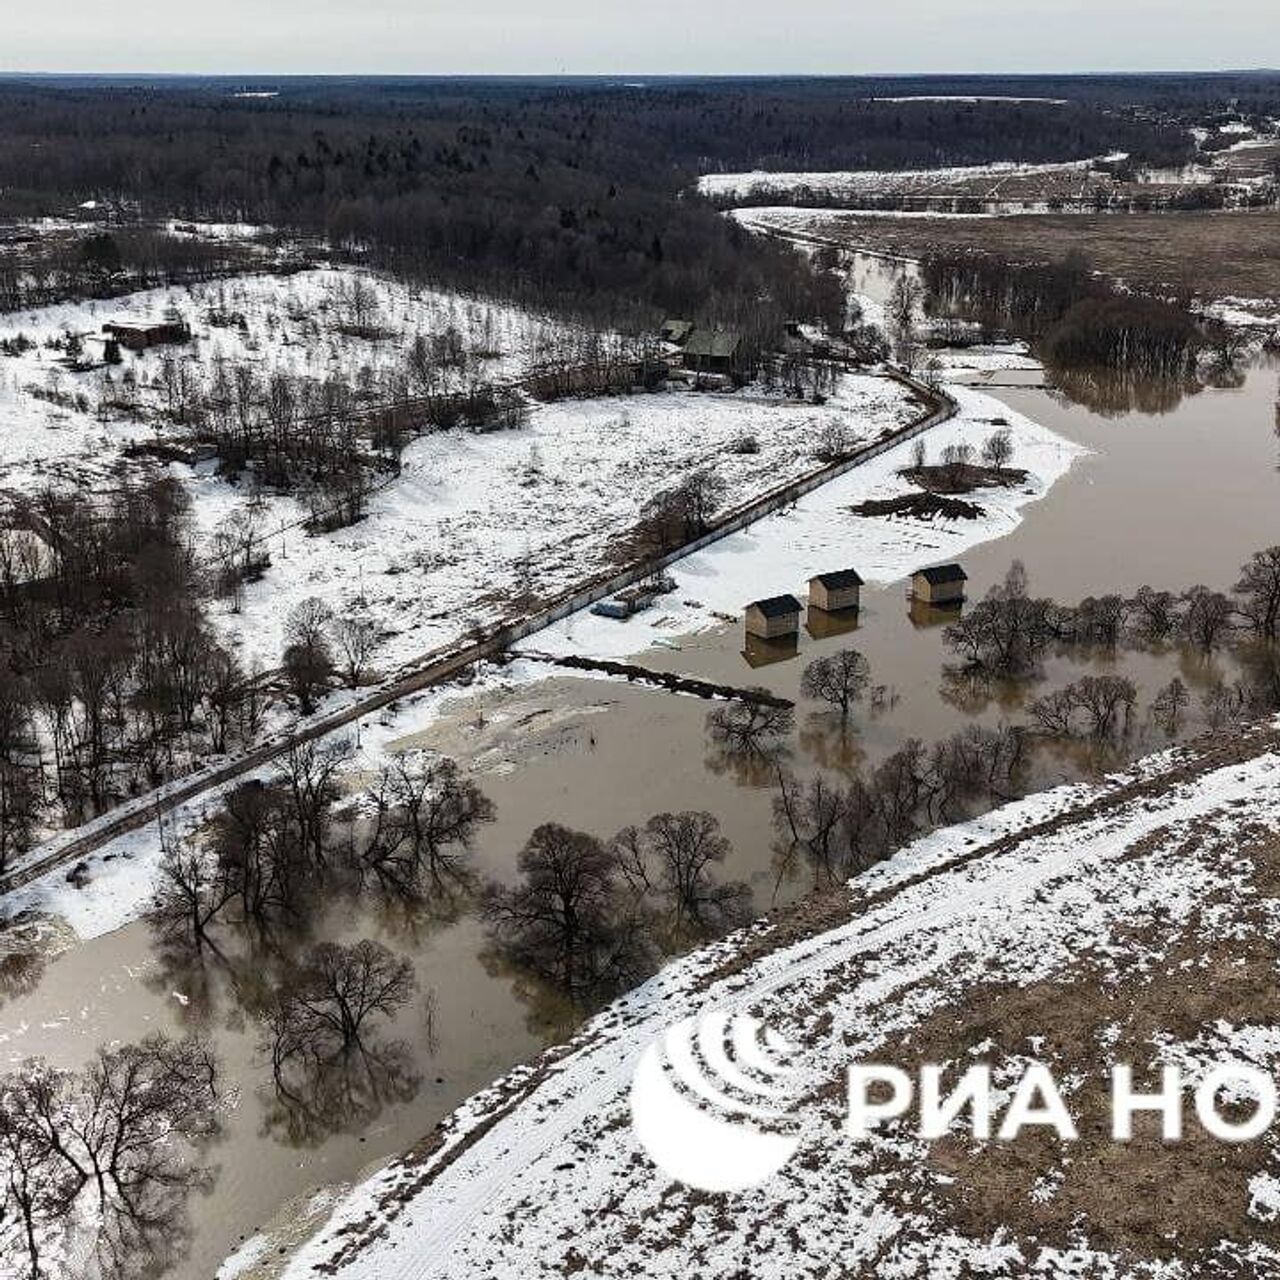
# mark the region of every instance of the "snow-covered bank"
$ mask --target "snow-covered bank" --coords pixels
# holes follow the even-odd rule
[[[868,438],[908,408],[895,385],[871,379],[848,379],[840,395],[821,408],[690,394],[607,402],[608,411],[631,418],[602,440],[598,428],[599,401],[554,406],[534,422],[555,423],[552,429],[463,439],[461,473],[441,467],[434,482],[415,481],[417,461],[406,458],[406,477],[417,508],[392,493],[356,528],[315,540],[291,536],[288,559],[281,558],[266,581],[250,588],[242,615],[227,615],[267,654],[291,602],[317,594],[349,608],[362,586],[366,604],[395,629],[382,658],[410,656],[458,632],[460,618],[474,618],[466,603],[518,571],[519,554],[540,527],[560,531],[556,563],[566,582],[580,579],[647,491],[635,489],[636,476],[647,474],[651,485],[675,459],[719,458],[728,468],[751,467],[758,483],[771,486],[814,466],[802,450],[826,422],[846,419]],[[930,459],[956,440],[977,445],[1004,424],[1014,438],[1014,464],[1030,472],[1025,486],[981,494],[982,518],[955,522],[856,517],[847,510],[854,503],[913,491],[896,473],[910,461],[907,444],[824,486],[795,505],[675,565],[676,590],[653,608],[623,623],[581,612],[521,643],[520,650],[621,657],[639,654],[655,642],[715,626],[760,595],[801,590],[813,573],[854,564],[868,581],[888,582],[1017,528],[1022,507],[1043,495],[1083,450],[969,386],[949,387],[961,409],[955,418],[924,436]],[[148,900],[160,850],[155,823],[105,844],[86,860],[87,888],[77,890],[57,869],[6,898],[6,907],[62,915],[82,937],[98,936],[136,919]],[[554,672],[544,664],[518,661],[505,668],[490,668],[467,690],[448,685],[416,694],[340,733],[348,742],[361,741],[351,769],[375,768],[387,742],[426,730],[445,705],[476,693],[540,681]],[[178,807],[166,821],[175,835],[193,830],[217,807],[218,789]],[[755,472],[760,456],[726,454],[724,443],[756,423],[771,475]],[[612,457],[620,470],[577,493],[590,460]],[[541,475],[530,493],[520,483],[533,444],[541,439]],[[377,571],[411,558],[417,546],[428,559],[411,573]],[[334,694],[326,710],[336,710],[351,694]],[[438,556],[452,539],[458,555]],[[438,449],[442,436],[419,442]]]
[[[622,622],[581,612],[523,642],[519,649],[614,658],[640,653],[659,637],[675,637],[722,623],[724,614],[737,617],[750,600],[787,592],[801,594],[814,573],[854,566],[866,582],[881,584],[904,578],[918,567],[954,558],[973,545],[1005,536],[1017,528],[1023,507],[1043,496],[1085,450],[970,386],[947,385],[959,406],[959,414],[924,437],[929,458],[937,460],[950,443],[970,443],[976,448],[1000,426],[1006,426],[1014,440],[1014,465],[1029,472],[1027,483],[1019,488],[987,490],[973,496],[985,515],[975,520],[932,520],[855,516],[848,509],[855,504],[916,491],[897,472],[910,465],[911,445],[907,443],[833,481],[784,510],[679,562],[671,571],[677,589],[652,608]]]
[[[840,1080],[848,1062],[877,1053],[912,1054],[910,1034],[925,1037],[920,1051],[1014,1062],[1030,1053],[1062,1064],[1111,1060],[1122,1043],[1146,1062],[1178,1058],[1199,1076],[1225,1044],[1243,1061],[1271,1065],[1276,1036],[1218,1017],[1213,991],[1228,992],[1214,974],[1251,978],[1247,956],[1275,931],[1268,849],[1273,851],[1280,776],[1274,729],[1209,748],[1161,753],[1100,785],[1059,788],[927,837],[854,883],[845,921],[775,949],[768,924],[677,962],[595,1019],[568,1049],[514,1075],[463,1106],[424,1153],[394,1163],[355,1189],[283,1273],[292,1280],[330,1274],[353,1280],[564,1274],[679,1276],[736,1269],[754,1276],[824,1276],[836,1271],[886,1277],[969,1275],[1100,1277],[1274,1274],[1280,1258],[1262,1223],[1183,1243],[1152,1231],[1153,1206],[1124,1194],[1124,1157],[1084,1144],[1077,1173],[1070,1152],[1049,1144],[939,1154],[901,1129],[852,1147],[840,1132]],[[628,1124],[628,1083],[641,1053],[667,1026],[709,1008],[756,1013],[793,1045],[807,1086],[798,1118],[803,1154],[755,1190],[724,1198],[689,1193],[653,1168]],[[1258,1198],[1258,1166],[1276,1157],[1267,1141],[1239,1168],[1211,1155],[1219,1211],[1193,1205],[1202,1220],[1240,1221]],[[990,1178],[998,1190],[979,1230],[966,1228],[965,1194]],[[988,1002],[1008,999],[1017,1013],[988,1021]],[[1210,1270],[1193,1271],[1182,1251],[1203,1255]],[[1118,1220],[1140,1233],[1119,1239],[1107,1230]],[[1194,989],[1197,997],[1179,1010],[1179,994]],[[1203,1019],[1209,1035],[1186,1034]],[[954,1039],[936,1040],[955,1021]]]

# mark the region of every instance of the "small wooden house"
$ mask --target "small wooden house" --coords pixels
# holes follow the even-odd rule
[[[911,582],[911,594],[914,599],[924,604],[937,606],[964,602],[967,576],[960,565],[955,563],[918,570],[913,574]]]
[[[732,331],[697,328],[689,335],[683,346],[683,363],[685,368],[697,372],[724,374],[731,374],[739,368],[742,343],[741,335]]]
[[[746,634],[763,639],[775,639],[798,634],[801,605],[793,595],[788,594],[755,601],[746,607],[744,617]]]
[[[860,589],[863,581],[858,573],[852,568],[815,575],[809,579],[808,598],[810,607],[832,612],[858,608],[860,604]]]
[[[191,331],[184,321],[167,319],[114,320],[103,325],[103,332],[122,346],[134,351],[142,351],[154,346],[185,343],[191,340]]]

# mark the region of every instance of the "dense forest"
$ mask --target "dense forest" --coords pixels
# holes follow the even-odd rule
[[[961,316],[978,321],[986,330],[1005,330],[1029,341],[1053,368],[1114,368],[1151,376],[1178,376],[1190,371],[1198,351],[1213,337],[1212,328],[1196,318],[1187,297],[1157,297],[1126,290],[1094,272],[1083,255],[1048,263],[1016,263],[996,254],[954,252],[929,253],[920,264],[930,310],[940,315]]]
[[[792,254],[746,236],[688,190],[697,173],[715,169],[900,168],[1010,160],[1072,160],[1120,149],[1156,163],[1182,159],[1188,140],[1175,109],[1142,104],[1145,80],[1074,82],[1070,103],[889,101],[895,94],[965,92],[942,83],[835,80],[664,80],[636,86],[591,80],[289,80],[245,86],[225,80],[120,81],[13,79],[0,82],[0,108],[8,124],[0,141],[0,217],[64,216],[90,200],[105,220],[168,217],[251,222],[321,239],[335,249],[413,279],[494,293],[620,323],[647,323],[664,311],[727,324],[768,323],[797,315],[833,319],[840,302],[833,282],[804,269]],[[186,279],[214,262],[156,262],[156,247],[135,243],[121,255],[135,283],[145,260],[163,278]],[[1200,77],[1198,111],[1239,98],[1238,86]],[[1279,80],[1260,80],[1252,98],[1259,110],[1280,100]],[[983,85],[981,93],[1051,94],[1053,87]]]

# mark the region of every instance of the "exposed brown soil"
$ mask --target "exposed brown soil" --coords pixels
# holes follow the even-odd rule
[[[899,474],[928,493],[943,495],[967,494],[983,488],[1015,488],[1027,482],[1028,474],[1025,470],[1016,468],[1002,468],[973,464],[951,465],[930,465],[903,469]]]
[[[1012,1143],[975,1144],[958,1136],[931,1144],[928,1167],[948,1179],[938,1192],[936,1208],[943,1220],[971,1238],[988,1239],[1002,1227],[1027,1241],[1067,1248],[1084,1222],[1090,1246],[1143,1259],[1176,1257],[1195,1274],[1237,1275],[1207,1255],[1222,1239],[1280,1241],[1280,1229],[1248,1216],[1250,1178],[1274,1162],[1273,1144],[1267,1140],[1229,1145],[1207,1134],[1195,1118],[1190,1096],[1186,1097],[1184,1138],[1178,1143],[1163,1142],[1155,1116],[1139,1115],[1131,1143],[1115,1142],[1110,1133],[1109,1071],[1114,1061],[1133,1064],[1137,1089],[1156,1089],[1152,1037],[1196,1038],[1219,1021],[1275,1023],[1280,1014],[1275,978],[1280,957],[1275,941],[1265,935],[1210,944],[1190,939],[1174,949],[1153,973],[1134,968],[1120,984],[1086,967],[1075,978],[1025,987],[996,986],[969,992],[962,1007],[947,1009],[915,1028],[897,1060],[910,1070],[925,1062],[966,1059],[968,1050],[982,1044],[981,1059],[997,1066],[1012,1055],[1033,1055],[1053,1064],[1058,1081],[1078,1074],[1087,1082],[1069,1098],[1081,1138],[1066,1148],[1048,1130],[1026,1130]],[[1054,1193],[1039,1199],[1032,1191],[1049,1181]]]
[[[1099,270],[1138,285],[1187,287],[1205,298],[1231,297],[1280,298],[1280,211],[1259,210],[1242,212],[1087,215],[1025,215],[988,219],[886,219],[836,213],[815,223],[815,232],[874,250],[917,257],[934,250],[971,249],[1000,253],[1022,260],[1057,260],[1072,252],[1083,252]]]
[[[924,492],[899,496],[889,499],[869,500],[848,508],[854,515],[872,517],[897,517],[930,520],[937,518],[950,519],[977,519],[984,515],[984,509],[976,504],[930,492]]]

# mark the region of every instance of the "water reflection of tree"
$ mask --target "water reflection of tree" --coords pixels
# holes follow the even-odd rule
[[[856,733],[829,713],[819,712],[809,715],[799,731],[799,743],[805,755],[819,767],[850,775],[862,766],[866,754]]]
[[[0,1248],[27,1254],[31,1276],[52,1274],[43,1267],[58,1253],[75,1260],[65,1273],[109,1278],[159,1276],[185,1253],[192,1233],[186,1204],[192,1190],[211,1188],[214,1171],[197,1158],[220,1133],[218,1066],[209,1045],[195,1038],[177,1041],[155,1034],[140,1043],[100,1050],[80,1072],[69,1072],[35,1062],[0,1080],[0,1161],[6,1169],[0,1192]]]
[[[260,1051],[270,1059],[273,1095],[264,1114],[264,1129],[297,1144],[314,1145],[335,1132],[364,1128],[388,1103],[412,1100],[420,1084],[407,1043],[383,1038],[381,1031],[409,1002],[417,985],[411,964],[370,939],[349,946],[332,943],[315,944],[287,969],[260,1011]]]
[[[979,666],[945,666],[942,671],[939,693],[941,699],[967,716],[980,716],[994,707],[1006,714],[1022,710],[1035,683],[1043,674],[1037,669],[1024,674],[1019,678],[1010,677]]]
[[[790,753],[788,738],[794,726],[794,708],[788,704],[778,705],[767,690],[756,690],[753,697],[730,701],[708,713],[706,724],[710,747],[705,763],[709,771],[716,774],[731,773],[740,785],[759,788],[771,785],[778,766]]]
[[[1060,402],[1082,406],[1103,417],[1112,418],[1136,412],[1151,415],[1162,415],[1176,410],[1184,398],[1198,394],[1205,386],[1195,375],[1155,377],[1130,371],[1105,368],[1084,369],[1050,368],[1054,388],[1049,393]]]

